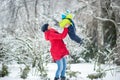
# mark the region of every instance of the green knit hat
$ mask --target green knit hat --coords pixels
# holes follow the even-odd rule
[[[66,15],[66,18],[72,19],[73,17],[73,15],[69,13],[69,14]]]

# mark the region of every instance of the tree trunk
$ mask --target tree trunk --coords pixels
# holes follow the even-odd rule
[[[114,6],[113,4],[112,6],[114,13],[115,17],[115,21],[117,24],[117,38],[116,43],[117,45],[114,52],[116,53],[115,56],[115,63],[118,65],[120,65],[120,1],[118,0],[114,0],[116,1],[113,0]]]
[[[112,23],[114,22],[109,21],[105,21],[101,24],[103,24],[102,28],[103,26],[103,32],[104,36],[103,34],[104,38],[104,47],[108,46],[109,44],[112,49],[116,44],[117,36],[116,30],[116,26]],[[110,5],[111,5],[112,2],[109,0],[103,1],[105,0],[101,0],[101,17],[104,18],[105,18],[115,21],[115,15]]]

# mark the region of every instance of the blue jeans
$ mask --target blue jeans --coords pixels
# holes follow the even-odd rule
[[[58,68],[57,69],[55,77],[57,78],[61,77],[59,76],[65,77],[66,69],[66,58],[64,56],[63,58],[57,61],[56,62]]]

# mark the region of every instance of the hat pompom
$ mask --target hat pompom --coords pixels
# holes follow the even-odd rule
[[[66,14],[72,13],[70,11],[70,10],[66,10]]]

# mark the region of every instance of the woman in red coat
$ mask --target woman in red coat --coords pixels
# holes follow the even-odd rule
[[[51,50],[50,48],[51,55],[53,59],[56,63],[58,67],[57,71],[56,72],[54,80],[59,80],[60,77],[62,79],[60,80],[65,80],[66,65],[66,60],[65,56],[69,54],[69,52],[66,47],[65,42],[64,44],[63,40],[66,36],[68,32],[68,30],[69,24],[66,25],[62,33],[60,33],[54,29],[52,28],[51,27],[49,24],[44,24],[41,29],[44,33],[45,35],[45,39],[50,41],[51,45]]]

